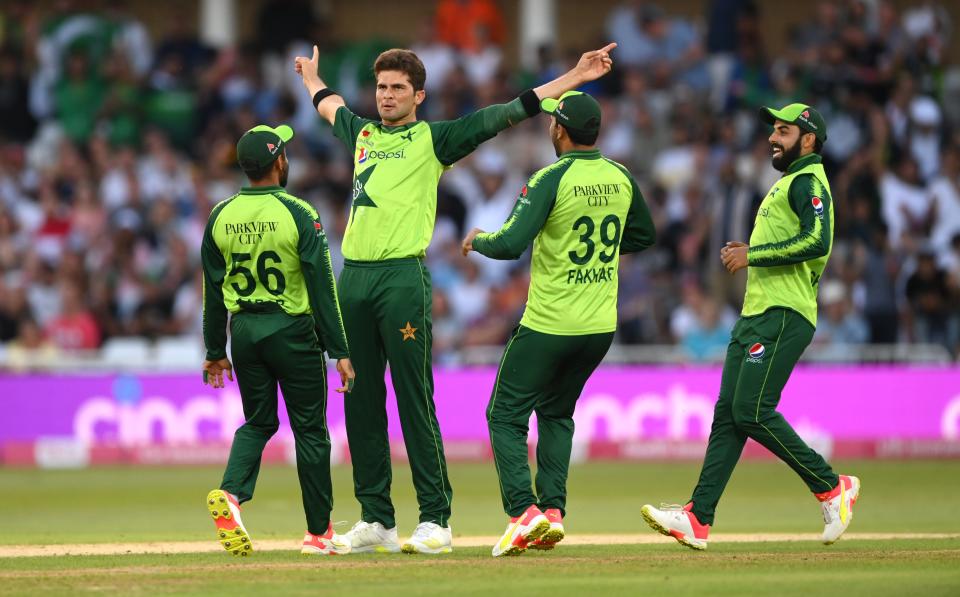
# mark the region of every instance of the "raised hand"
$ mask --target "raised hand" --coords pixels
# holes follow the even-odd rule
[[[295,70],[303,79],[304,84],[309,88],[312,84],[320,83],[320,78],[318,73],[319,65],[319,49],[315,44],[313,47],[313,54],[311,58],[301,56],[295,57]]]
[[[612,68],[613,62],[609,54],[613,49],[617,47],[617,43],[613,42],[600,49],[584,53],[574,68],[574,72],[581,78],[583,82],[593,81],[609,73]]]

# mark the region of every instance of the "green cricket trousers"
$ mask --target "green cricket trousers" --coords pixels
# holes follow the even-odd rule
[[[760,315],[741,318],[734,327],[723,370],[720,390],[701,474],[692,496],[693,512],[701,523],[713,524],[715,509],[742,452],[747,438],[752,438],[789,465],[814,493],[830,491],[839,483],[838,477],[824,459],[804,442],[776,409],[783,390],[795,365],[813,338],[815,328],[793,309],[773,308]]]
[[[504,510],[511,517],[518,516],[534,503],[542,510],[557,508],[565,515],[566,486],[574,432],[573,416],[576,403],[587,380],[602,360],[612,343],[614,332],[574,336],[564,336],[541,333],[520,325],[513,333],[504,351],[487,411],[489,433],[499,480]],[[535,496],[532,489],[527,444],[530,416],[535,411],[537,416],[538,442],[536,450],[537,467]]]
[[[420,522],[433,522],[445,527],[449,525],[452,495],[433,395],[432,356],[432,287],[430,273],[420,258],[406,258],[372,262],[346,261],[339,282],[341,310],[356,376],[354,389],[345,401],[346,430],[353,468],[354,490],[361,507],[361,519],[369,523],[378,522],[389,528],[396,526],[394,508],[390,496],[392,477],[386,406],[385,368],[389,362],[405,446],[420,509]]]
[[[278,383],[283,395],[295,442],[297,467],[308,531],[318,535],[327,532],[332,506],[332,495],[330,471],[330,444],[326,421],[327,382],[325,358],[315,331],[315,322],[311,315],[291,316],[281,312],[265,313],[239,312],[231,318],[232,356],[246,421],[236,432],[220,489],[236,494],[240,504],[253,498],[264,446],[278,429]]]

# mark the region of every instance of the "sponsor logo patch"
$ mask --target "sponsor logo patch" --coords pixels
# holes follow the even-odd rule
[[[818,217],[822,217],[824,212],[824,206],[822,200],[818,197],[814,196],[811,201],[813,207]]]
[[[754,363],[761,363],[765,353],[765,346],[760,343],[754,343],[748,350],[748,357],[747,361]]]
[[[358,163],[362,164],[363,163],[367,161],[368,157],[368,153],[366,148],[360,148],[358,158]]]
[[[268,151],[272,154],[270,155],[275,155],[278,150],[280,146],[279,144],[267,143],[266,144]]]

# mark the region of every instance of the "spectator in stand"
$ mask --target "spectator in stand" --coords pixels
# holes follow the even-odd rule
[[[908,131],[907,142],[909,151],[919,168],[919,177],[924,183],[928,182],[939,173],[941,148],[941,121],[942,117],[939,105],[932,98],[925,96],[913,98],[910,105],[910,127]]]
[[[431,100],[431,93],[443,90],[448,76],[457,64],[457,55],[452,45],[442,42],[434,22],[430,19],[423,19],[419,25],[417,38],[410,48],[420,59],[429,75],[426,79],[424,88],[427,92],[427,101]]]
[[[54,343],[47,339],[36,321],[27,316],[20,320],[17,337],[8,343],[7,358],[10,368],[16,371],[25,371],[33,369],[38,369],[55,365],[59,356],[59,351]]]
[[[884,173],[880,182],[881,206],[883,218],[889,231],[889,240],[894,248],[904,247],[911,251],[916,239],[924,237],[929,231],[934,213],[929,192],[922,186],[917,164],[911,156],[901,155],[893,172]]]
[[[472,48],[462,53],[463,65],[470,83],[475,88],[482,90],[491,85],[501,66],[503,59],[503,52],[499,45],[493,42],[487,25],[478,23],[475,27],[474,37],[475,41]]]
[[[641,31],[630,33],[636,40],[637,51],[634,59],[625,62],[629,65],[643,66],[652,69],[655,86],[665,87],[675,83],[681,83],[697,91],[706,91],[710,85],[710,78],[705,59],[705,53],[700,34],[691,23],[681,17],[668,17],[657,4],[644,4],[640,12]],[[619,28],[611,19],[611,34]]]
[[[471,162],[475,176],[476,200],[468,207],[464,227],[465,231],[477,228],[485,230],[496,230],[507,218],[512,210],[523,183],[522,179],[511,174],[505,157],[500,153],[488,147],[484,147],[475,153]],[[504,282],[513,263],[506,261],[470,257],[472,261],[480,268],[484,283],[496,285]]]
[[[955,350],[960,335],[958,315],[954,307],[953,298],[946,272],[938,267],[935,252],[929,247],[923,247],[917,258],[916,269],[906,282],[906,297],[911,307],[907,312],[908,332],[914,341],[941,344],[950,350]]]
[[[436,15],[436,29],[441,42],[465,52],[475,52],[481,49],[488,39],[494,46],[502,46],[505,40],[505,24],[497,3],[492,0],[439,0]],[[477,37],[482,34],[483,38]]]
[[[813,342],[814,346],[837,348],[845,348],[850,346],[863,344],[869,341],[869,329],[864,319],[854,312],[844,283],[838,280],[830,280],[821,285],[819,296],[821,316],[819,318]]]
[[[78,41],[68,49],[64,78],[59,81],[54,90],[54,107],[56,115],[69,139],[79,143],[85,143],[92,133],[104,99],[104,85],[95,72],[90,57],[92,50]]]
[[[696,361],[718,361],[723,359],[730,340],[730,328],[728,314],[717,301],[711,298],[706,298],[699,303],[693,323],[680,339],[680,343],[688,357]]]
[[[953,145],[946,148],[943,154],[941,175],[931,183],[930,188],[934,212],[934,222],[930,237],[931,242],[942,258],[948,253],[953,239],[960,231],[960,146]]]
[[[65,283],[61,285],[60,313],[45,326],[44,336],[50,340],[54,346],[65,351],[72,351],[93,350],[100,345],[100,331],[93,317],[87,308],[85,298],[80,287],[73,283]]]
[[[859,276],[864,298],[863,311],[868,323],[870,342],[880,344],[893,344],[899,340],[900,309],[896,284],[902,268],[901,253],[894,251],[890,245],[886,224],[879,223],[873,232],[873,237],[860,253]]]
[[[0,47],[0,114],[4,114],[0,121],[0,142],[6,141],[23,143],[31,139],[36,129],[36,122],[29,110],[29,84],[24,72],[24,59],[14,47]]]

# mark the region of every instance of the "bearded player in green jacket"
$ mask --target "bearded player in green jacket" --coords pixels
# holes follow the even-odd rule
[[[556,80],[524,93],[509,103],[489,106],[454,121],[428,123],[417,119],[416,109],[424,100],[426,71],[414,52],[396,49],[383,52],[374,63],[379,121],[361,118],[349,110],[341,97],[327,87],[318,74],[319,51],[314,47],[313,58],[297,57],[296,66],[320,116],[333,126],[335,136],[353,153],[354,176],[352,204],[342,246],[345,263],[339,282],[340,302],[358,382],[345,406],[346,429],[353,468],[355,494],[361,505],[361,519],[347,535],[354,552],[448,553],[453,549],[449,521],[452,495],[433,396],[432,359],[432,295],[430,274],[422,261],[434,229],[438,178],[448,168],[501,131],[537,114],[541,98],[552,98],[609,72],[613,64],[608,54],[617,44],[584,54],[573,69]],[[405,444],[420,508],[419,523],[410,540],[399,546],[390,491],[392,477],[387,429],[385,371],[389,362]]]
[[[463,241],[463,255],[473,250],[493,259],[518,259],[533,241],[530,288],[524,315],[505,348],[487,411],[487,419],[504,509],[510,518],[506,531],[491,551],[494,557],[523,553],[527,548],[552,549],[564,536],[563,517],[566,512],[566,484],[573,439],[575,406],[586,382],[611,346],[617,323],[618,272],[619,254],[638,252],[651,246],[656,236],[650,213],[633,177],[623,166],[602,156],[595,146],[601,123],[600,104],[587,94],[574,91],[541,102],[542,111],[551,115],[549,132],[559,160],[534,174],[520,192],[512,213],[499,232],[489,233],[474,229]],[[536,496],[532,490],[527,445],[529,418],[536,411],[538,428]]]
[[[761,119],[774,127],[769,139],[772,150],[772,165],[783,173],[760,205],[749,244],[730,242],[720,250],[723,264],[731,274],[748,267],[747,285],[742,315],[733,330],[723,370],[720,390],[700,479],[686,506],[642,506],[642,515],[654,529],[694,549],[705,549],[716,506],[749,437],[755,440],[789,465],[821,503],[825,526],[822,537],[824,544],[836,542],[850,524],[861,484],[857,477],[836,474],[822,456],[809,447],[776,409],[782,391],[796,363],[813,337],[817,319],[817,288],[831,251],[834,224],[832,198],[819,153],[827,137],[826,124],[817,110],[797,102],[780,109],[762,108]]]

